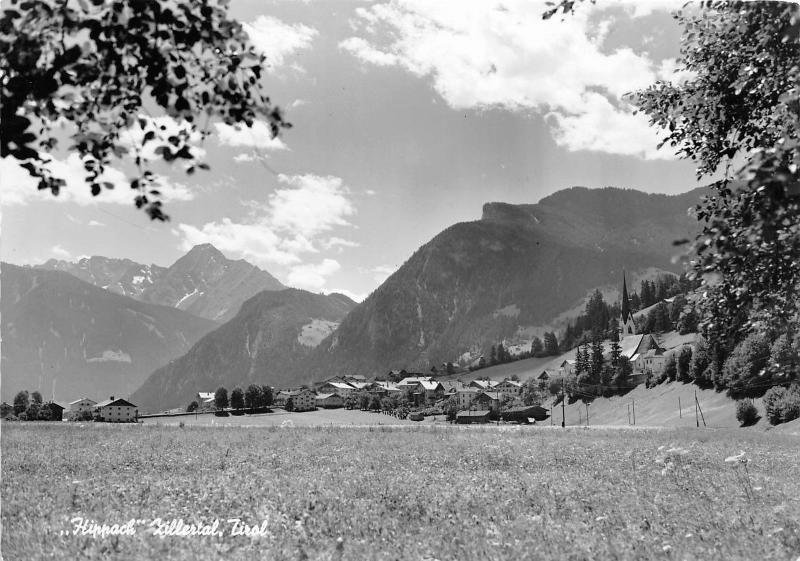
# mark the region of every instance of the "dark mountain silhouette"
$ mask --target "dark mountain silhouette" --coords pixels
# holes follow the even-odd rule
[[[3,263],[1,271],[2,293],[0,300],[2,316],[2,400],[10,401],[19,390],[39,390],[45,398],[51,398],[54,382],[56,398],[62,402],[85,396],[96,399],[130,395],[155,368],[185,353],[198,339],[216,326],[214,322],[176,309],[145,303],[104,290],[64,272],[21,267]]]

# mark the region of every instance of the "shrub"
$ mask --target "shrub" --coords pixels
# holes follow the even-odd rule
[[[751,334],[736,346],[734,350],[725,362],[721,374],[720,386],[727,388],[730,396],[735,398],[748,397],[755,397],[760,394],[761,389],[756,387],[758,382],[763,384],[764,380],[763,374],[768,365],[770,353],[770,346],[768,338],[763,334]]]
[[[749,426],[754,424],[758,421],[759,417],[758,411],[754,404],[749,400],[742,400],[737,403],[736,412],[736,417],[742,426]]]
[[[229,415],[230,414],[226,411],[215,411],[215,416],[220,417],[228,417]]]
[[[788,389],[781,387],[774,387],[767,391],[764,397],[764,401],[767,419],[773,425],[788,422],[800,418],[800,386],[795,385]]]
[[[794,420],[800,418],[800,386],[796,385],[792,385],[785,393],[780,403],[782,422],[789,422]]]

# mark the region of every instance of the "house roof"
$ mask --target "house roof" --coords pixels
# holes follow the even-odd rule
[[[479,397],[485,395],[491,399],[494,400],[499,400],[504,398],[502,397],[505,397],[502,393],[498,392],[486,391],[482,391]]]
[[[436,390],[441,386],[443,388],[442,384],[436,381],[422,381],[418,384],[422,385],[425,390],[435,391]]]
[[[456,417],[476,417],[480,418],[485,417],[491,414],[491,412],[487,410],[481,411],[461,411],[456,414]]]
[[[121,398],[113,399],[109,399],[96,403],[96,407],[115,406],[122,406],[137,407],[137,406]]]
[[[210,398],[212,399],[216,396],[214,392],[198,392],[198,397],[202,400],[206,400]]]
[[[62,405],[55,402],[48,402],[43,405],[52,408],[52,407],[56,407],[62,410],[66,408]]]
[[[355,381],[357,382],[350,382],[350,385],[357,389],[362,389],[371,387],[375,384],[372,382],[359,382]]]
[[[490,388],[496,386],[498,382],[491,380],[473,380],[469,385],[474,385],[485,389]]]
[[[457,393],[480,393],[481,390],[478,389],[473,387],[464,387],[457,390]]]
[[[71,405],[76,404],[83,401],[88,401],[92,403],[92,404],[96,404],[97,403],[93,400],[89,398],[84,397],[74,401],[68,403]]]
[[[303,389],[288,390],[284,390],[280,392],[279,393],[290,396],[295,396],[305,392],[311,393],[313,394],[310,389],[301,388]]]
[[[334,387],[338,389],[345,389],[349,390],[356,389],[356,387],[355,386],[345,382],[335,382],[331,381],[333,382],[329,382],[325,385],[329,384]]]
[[[522,388],[522,383],[512,380],[505,380],[496,385],[504,385],[502,384],[514,386],[518,388]]]
[[[457,380],[448,380],[440,382],[444,388],[446,392],[454,392],[459,390],[463,388],[464,384]]]
[[[342,397],[335,393],[326,393],[322,394],[317,394],[316,399],[319,400],[324,400],[328,399],[332,397],[340,398]]]
[[[399,385],[414,385],[418,384],[422,382],[428,382],[433,378],[429,376],[418,376],[416,377],[407,377],[403,379],[399,382]]]

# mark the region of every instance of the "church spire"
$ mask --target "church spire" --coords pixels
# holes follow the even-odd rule
[[[627,290],[625,274],[623,269],[623,287],[622,296],[621,311],[622,321],[625,322],[627,321],[628,317],[631,313],[629,299]]]

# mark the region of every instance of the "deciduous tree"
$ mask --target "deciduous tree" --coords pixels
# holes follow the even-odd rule
[[[67,127],[71,151],[79,155],[86,171],[86,184],[94,196],[114,186],[104,179],[104,171],[116,161],[126,160],[135,168],[130,184],[136,206],[145,210],[152,219],[165,220],[158,181],[151,169],[151,162],[182,162],[187,174],[208,166],[199,159],[198,144],[207,138],[212,122],[249,127],[261,119],[275,136],[288,123],[262,90],[261,80],[267,60],[256,52],[241,24],[229,17],[225,0],[154,2],[132,0],[60,2],[10,1],[0,17],[0,74],[2,78],[2,97],[0,105],[0,156],[16,159],[39,182],[38,187],[57,195],[66,182],[47,166],[64,135],[53,129]],[[171,124],[148,115],[155,112],[167,117]]]

